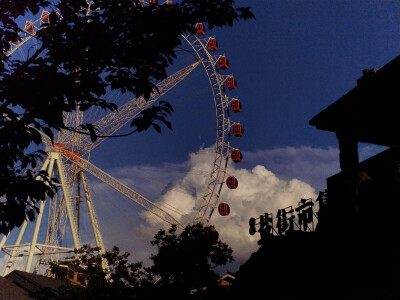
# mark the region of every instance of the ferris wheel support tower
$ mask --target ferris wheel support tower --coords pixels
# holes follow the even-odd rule
[[[206,188],[192,222],[208,224],[215,208],[223,215],[229,214],[227,203],[219,203],[225,206],[222,214],[218,206],[221,190],[225,182],[227,166],[230,157],[235,163],[242,160],[239,149],[232,150],[237,152],[236,159],[231,154],[230,135],[243,136],[241,124],[231,123],[229,113],[230,107],[234,113],[241,110],[232,109],[234,103],[240,104],[238,100],[227,96],[226,89],[236,89],[236,82],[233,76],[220,74],[220,70],[228,68],[227,57],[220,55],[213,55],[209,52],[218,50],[218,45],[215,38],[200,37],[205,34],[203,24],[197,23],[197,35],[182,35],[181,37],[192,49],[196,62],[184,68],[157,84],[156,90],[147,101],[142,97],[133,99],[120,106],[114,111],[95,121],[90,121],[98,131],[100,137],[93,143],[89,136],[72,131],[63,130],[56,135],[53,142],[49,137],[40,132],[48,154],[42,168],[51,177],[58,177],[60,183],[57,198],[46,201],[49,206],[49,215],[46,238],[43,244],[37,243],[45,206],[45,202],[40,202],[38,215],[35,221],[34,230],[30,243],[21,243],[28,221],[24,222],[19,230],[18,237],[13,245],[5,245],[8,236],[3,236],[0,242],[0,248],[10,256],[4,274],[8,274],[17,258],[25,256],[27,260],[24,271],[31,272],[34,256],[40,256],[35,265],[34,272],[38,272],[40,265],[52,261],[58,260],[61,254],[76,252],[80,247],[79,223],[81,202],[86,202],[95,239],[100,254],[104,253],[104,245],[94,207],[86,175],[88,173],[105,183],[166,223],[175,224],[183,230],[184,225],[175,217],[159,206],[92,164],[87,159],[92,150],[115,133],[166,93],[180,83],[200,64],[203,68],[209,81],[215,108],[216,128],[216,140],[213,148],[214,154]],[[40,28],[35,24],[48,21],[48,12],[44,11],[40,19],[34,22],[27,22],[24,29],[20,34],[21,42],[12,42],[13,46],[8,55],[13,54],[32,39]],[[64,122],[68,128],[77,128],[86,122],[83,112],[77,108],[75,112],[64,115]],[[70,229],[74,248],[61,246],[67,222]],[[226,183],[230,189],[237,187],[237,179],[230,175],[227,179],[234,178],[233,183]],[[103,269],[108,269],[107,263],[103,260]],[[240,129],[235,134],[235,127]]]
[[[46,244],[41,244],[37,243],[38,235],[42,220],[44,208],[44,201],[40,201],[39,210],[36,220],[31,243],[27,244],[19,244],[25,232],[28,220],[25,220],[21,228],[15,245],[3,247],[3,250],[10,255],[10,257],[4,272],[4,276],[10,272],[17,255],[21,248],[29,247],[29,251],[25,255],[28,257],[25,269],[26,272],[30,272],[33,259],[33,256],[39,254],[43,255],[48,254],[56,254],[72,252],[75,250],[74,249]],[[63,163],[59,152],[52,151],[48,153],[48,156],[41,170],[46,171],[50,178],[54,173],[54,167],[58,168],[58,172],[61,183],[60,183],[63,193],[63,201],[66,208],[71,230],[74,246],[75,249],[79,249],[80,245],[76,225],[76,221],[72,213],[71,199],[69,189],[66,181]],[[103,244],[98,245],[98,247],[104,249]],[[7,252],[7,250],[11,250],[11,252]]]
[[[28,222],[26,219],[20,228],[16,242],[12,245],[4,246],[8,236],[4,236],[0,242],[0,248],[10,256],[3,275],[8,275],[17,257],[27,256],[27,262],[25,266],[25,271],[30,272],[34,256],[42,256],[37,262],[34,271],[38,271],[40,264],[45,262],[42,258],[50,256],[50,260],[56,260],[58,255],[65,253],[71,253],[80,248],[79,233],[79,207],[81,202],[86,202],[88,207],[92,227],[96,243],[100,254],[105,253],[104,245],[85,173],[91,174],[156,216],[170,224],[177,224],[179,228],[184,229],[183,225],[174,217],[157,205],[83,158],[81,153],[87,154],[105,140],[105,137],[99,139],[94,143],[86,136],[72,132],[65,131],[56,136],[56,144],[52,143],[49,137],[42,133],[42,139],[46,146],[48,156],[43,165],[41,170],[46,171],[50,178],[56,174],[60,181],[62,200],[58,203],[54,201],[52,210],[48,213],[54,215],[49,220],[45,244],[37,243],[39,231],[41,226],[45,203],[41,202],[39,206],[39,212],[35,222],[35,226],[31,242],[21,244]],[[111,135],[121,128],[144,109],[150,106],[162,96],[186,78],[201,62],[197,61],[175,73],[157,85],[158,92],[152,94],[149,100],[145,101],[142,97],[132,100],[121,106],[119,110],[112,112],[95,122],[95,126],[104,135]],[[74,248],[63,247],[59,246],[59,240],[63,238],[58,235],[67,220],[71,231]],[[78,113],[72,118],[66,120],[72,124],[82,124],[82,115]],[[76,186],[76,196],[71,196],[72,186]],[[74,202],[74,197],[76,206],[75,215],[72,206]],[[103,269],[109,268],[103,260]],[[29,246],[29,252],[22,251]],[[69,149],[79,149],[78,153]],[[64,209],[67,217],[63,216]]]

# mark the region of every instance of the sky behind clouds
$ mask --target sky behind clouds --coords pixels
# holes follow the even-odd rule
[[[232,120],[244,124],[245,136],[232,139],[232,145],[242,150],[245,161],[239,164],[230,163],[228,173],[238,177],[239,185],[237,190],[224,189],[220,199],[231,204],[231,215],[227,217],[213,216],[211,223],[220,231],[222,239],[232,245],[237,262],[228,268],[235,269],[258,248],[257,237],[248,235],[248,218],[289,205],[296,205],[301,197],[315,198],[319,191],[325,189],[325,179],[339,171],[337,143],[334,133],[319,131],[307,123],[311,118],[354,87],[364,68],[380,68],[400,53],[400,1],[344,0],[265,0],[236,1],[238,6],[251,6],[257,19],[236,24],[232,28],[214,29],[206,34],[217,38],[220,48],[218,53],[227,55],[231,67],[223,74],[233,74],[238,81],[238,89],[229,92],[229,96],[238,97],[243,104],[243,111],[239,114],[232,114]],[[197,199],[204,190],[212,156],[208,148],[215,143],[215,112],[210,89],[203,71],[199,67],[178,87],[162,99],[171,102],[175,110],[171,120],[174,130],[163,129],[162,134],[147,132],[124,138],[108,140],[91,154],[90,161],[150,199],[167,202],[182,212],[191,214],[196,209]],[[117,245],[124,251],[132,252],[133,260],[146,260],[151,250],[149,241],[161,225],[144,213],[136,205],[96,180],[90,179],[95,205],[107,248]],[[193,56],[180,53],[171,73],[193,62]],[[383,149],[375,146],[360,144],[360,156],[363,160]],[[88,228],[89,224],[82,223],[83,228]]]

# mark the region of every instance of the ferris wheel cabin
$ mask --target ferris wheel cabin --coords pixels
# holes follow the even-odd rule
[[[241,102],[237,99],[232,99],[231,104],[230,102],[230,107],[232,111],[236,113],[237,112],[241,112],[242,108]]]
[[[237,81],[236,80],[233,76],[230,76],[226,78],[225,83],[227,88],[231,90],[234,89],[236,89],[237,85]]]
[[[204,35],[205,35],[205,29],[203,23],[197,23],[195,28],[196,30],[197,35],[201,36]]]
[[[44,10],[43,10],[41,14],[41,17],[40,18],[42,22],[50,23],[49,22],[49,17],[50,13],[48,11]]]
[[[218,50],[218,43],[216,39],[214,38],[210,38],[208,41],[207,46],[211,51],[215,51]]]
[[[236,124],[234,124],[232,128],[232,132],[234,136],[239,137],[244,135],[244,129],[242,125],[238,123]]]
[[[24,31],[28,32],[29,33],[33,33],[34,31],[34,26],[32,22],[28,21],[27,20],[24,27]]]
[[[235,150],[232,150],[231,154],[231,158],[233,162],[237,163],[242,161],[243,157],[241,151],[237,149],[233,149]]]
[[[158,4],[158,0],[149,0],[149,4],[152,4],[157,5]]]
[[[229,64],[228,60],[226,56],[220,56],[218,60],[218,64],[221,69],[227,69],[229,68]]]
[[[226,203],[220,203],[218,207],[218,211],[221,216],[226,216],[230,214],[230,208],[228,204]]]
[[[226,183],[229,189],[236,189],[238,186],[238,180],[233,176],[229,176],[227,179]]]

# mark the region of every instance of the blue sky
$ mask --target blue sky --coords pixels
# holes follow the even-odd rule
[[[255,0],[236,2],[238,6],[251,6],[257,19],[236,24],[232,28],[214,29],[206,34],[217,38],[219,45],[218,53],[225,54],[230,62],[230,68],[223,74],[233,74],[238,81],[238,89],[229,92],[229,96],[238,97],[243,104],[243,111],[239,114],[231,114],[232,119],[243,124],[246,136],[232,139],[232,145],[242,150],[244,154],[244,163],[232,166],[229,172],[239,179],[239,187],[236,191],[224,190],[221,199],[230,203],[232,210],[229,220],[215,215],[212,222],[236,251],[237,267],[256,247],[256,237],[247,236],[247,224],[249,216],[256,216],[268,210],[272,211],[295,202],[301,197],[315,197],[317,192],[325,188],[325,178],[339,172],[337,141],[333,133],[319,131],[307,123],[312,117],[354,87],[364,68],[381,67],[399,54],[400,46],[399,1],[312,1]],[[190,210],[190,192],[201,188],[196,182],[204,181],[207,158],[201,155],[189,157],[189,153],[196,153],[200,147],[210,147],[215,141],[215,115],[211,95],[204,72],[197,68],[186,81],[163,98],[173,104],[175,112],[171,119],[174,131],[163,130],[162,134],[148,132],[116,140],[109,140],[93,153],[90,160],[150,198],[160,200],[157,195],[162,191],[161,201],[168,200],[183,211]],[[182,53],[170,73],[193,62],[191,55]],[[371,146],[360,145],[360,157],[365,158],[380,150]],[[146,223],[139,219],[139,226],[144,227]]]
[[[221,196],[222,201],[230,203],[232,210],[229,220],[216,215],[212,221],[228,243],[232,244],[237,261],[231,269],[237,268],[251,252],[257,249],[256,238],[247,235],[247,219],[268,210],[272,211],[298,201],[299,197],[315,197],[317,192],[325,188],[325,178],[339,171],[337,143],[334,133],[319,131],[307,123],[312,117],[354,87],[363,69],[382,66],[398,55],[400,48],[399,1],[313,1],[255,0],[250,1],[236,1],[237,5],[252,6],[257,19],[236,24],[231,28],[215,29],[206,33],[217,38],[219,45],[219,53],[224,54],[229,58],[230,68],[223,73],[234,75],[238,83],[238,89],[229,92],[229,96],[237,97],[243,102],[243,112],[231,115],[233,120],[242,123],[245,129],[245,136],[232,139],[232,145],[242,150],[244,154],[244,162],[230,170],[239,179],[239,188],[233,192],[226,189]],[[189,195],[179,192],[200,189],[195,182],[202,182],[207,159],[199,156],[189,158],[189,153],[194,153],[201,147],[210,147],[215,141],[215,115],[210,91],[203,71],[199,69],[193,72],[183,84],[163,98],[173,104],[175,112],[171,119],[174,129],[171,133],[164,129],[162,134],[148,132],[123,139],[105,142],[97,155],[93,152],[92,161],[151,198],[164,191],[163,199],[170,198],[173,204],[183,210],[190,210]],[[192,62],[191,56],[182,54],[171,72]],[[360,145],[361,157],[370,156],[378,150],[373,147]],[[136,251],[147,253],[148,249],[135,246]],[[147,227],[141,219],[139,227]],[[124,241],[123,246],[130,248]]]
[[[243,111],[239,114],[232,114],[232,120],[244,124],[245,137],[232,138],[232,145],[244,151],[244,162],[239,165],[230,165],[228,173],[236,175],[239,181],[239,188],[234,191],[225,189],[221,197],[222,201],[231,201],[232,214],[229,218],[214,217],[212,222],[233,247],[237,262],[230,270],[237,268],[257,247],[257,238],[248,236],[247,222],[249,217],[296,203],[300,197],[315,197],[318,191],[325,188],[325,178],[339,171],[337,141],[333,133],[319,131],[307,123],[311,118],[354,87],[364,68],[380,68],[400,53],[400,1],[343,1],[250,0],[235,2],[239,6],[251,6],[257,20],[237,23],[232,28],[214,29],[205,34],[218,38],[219,53],[227,55],[231,67],[224,74],[233,74],[238,83],[238,89],[229,92],[229,96],[238,97],[243,104]],[[162,134],[147,132],[124,138],[108,140],[92,153],[90,160],[98,166],[151,199],[162,201],[168,200],[181,210],[189,211],[194,209],[196,190],[201,194],[210,157],[206,150],[197,154],[198,149],[210,147],[215,141],[215,113],[210,89],[203,71],[198,68],[178,87],[162,98],[174,104],[175,112],[171,118],[174,130],[163,129]],[[134,259],[142,260],[149,256],[148,242],[159,224],[153,224],[141,213],[139,218],[136,206],[98,182],[91,178],[94,200],[108,249],[115,245],[134,254]],[[193,62],[192,56],[181,52],[172,72]],[[365,158],[380,150],[374,146],[360,145],[361,157]]]
[[[314,1],[255,0],[235,2],[239,5],[251,5],[257,20],[237,23],[232,28],[214,29],[206,34],[216,37],[220,47],[218,52],[226,54],[230,62],[230,67],[225,73],[234,75],[238,82],[238,88],[228,95],[238,97],[244,105],[241,114],[233,114],[232,119],[242,123],[245,129],[245,137],[232,139],[232,145],[248,152],[285,147],[296,147],[306,146],[327,149],[338,145],[334,134],[317,130],[308,124],[309,119],[354,87],[364,68],[381,67],[399,54],[400,43],[399,26],[399,1]],[[172,133],[165,129],[161,135],[154,132],[148,132],[116,141],[105,143],[95,160],[107,169],[124,164],[149,164],[154,165],[167,162],[184,162],[187,158],[187,154],[202,145],[210,146],[215,138],[214,128],[215,122],[211,96],[203,71],[197,70],[182,85],[164,98],[172,103],[176,111],[171,119],[174,129]],[[191,55],[179,57],[171,72],[191,62]],[[251,160],[253,165],[258,163],[249,157],[245,158],[245,162]]]

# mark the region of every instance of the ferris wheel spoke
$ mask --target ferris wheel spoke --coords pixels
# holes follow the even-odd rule
[[[176,86],[181,82],[202,62],[197,61],[196,62],[180,70],[167,78],[158,84],[157,85],[157,92],[152,93],[149,100],[145,101],[144,97],[135,98],[118,108],[118,111],[115,111],[108,114],[94,123],[93,124],[99,132],[99,135],[106,136],[110,136],[124,126],[142,111],[150,106],[158,100],[165,94]],[[77,149],[80,154],[83,155],[91,151],[107,139],[106,137],[100,137],[93,143],[88,135],[81,138],[81,145]],[[73,145],[64,144],[65,147],[71,149]]]
[[[184,226],[170,214],[160,207],[124,184],[105,172],[100,169],[88,161],[82,158],[75,153],[65,148],[61,148],[60,151],[63,156],[78,166],[85,171],[89,173],[105,183],[128,198],[136,203],[151,213],[155,215],[170,224],[175,224],[183,230]]]

